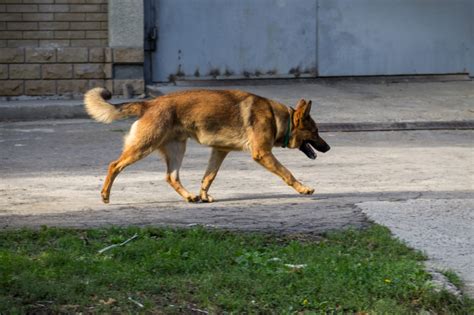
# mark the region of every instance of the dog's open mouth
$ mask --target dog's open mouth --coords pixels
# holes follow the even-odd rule
[[[306,154],[307,157],[314,160],[315,158],[316,160],[317,155],[312,146],[311,145],[310,141],[303,141],[303,142],[299,148],[302,152]]]

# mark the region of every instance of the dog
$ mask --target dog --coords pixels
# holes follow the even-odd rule
[[[215,200],[207,193],[223,161],[230,151],[248,151],[256,162],[271,172],[277,175],[287,184],[301,194],[313,194],[314,190],[298,181],[276,158],[272,153],[272,148],[278,146],[293,149],[298,148],[311,159],[316,159],[316,154],[313,148],[324,153],[331,148],[319,135],[317,125],[310,115],[312,102],[301,99],[294,109],[272,100],[239,90],[193,90],[171,93],[154,99],[113,105],[107,101],[112,97],[111,93],[103,88],[94,88],[85,94],[84,100],[86,112],[98,122],[109,123],[115,120],[131,116],[140,117],[132,125],[130,131],[124,140],[123,152],[117,160],[111,162],[108,168],[108,173],[100,194],[104,203],[109,203],[112,184],[117,175],[125,168],[157,150],[161,153],[167,165],[166,180],[176,192],[189,202],[211,202]],[[199,143],[212,148],[210,159],[202,181],[199,195],[194,195],[184,188],[180,181],[179,174],[188,138],[192,138]]]

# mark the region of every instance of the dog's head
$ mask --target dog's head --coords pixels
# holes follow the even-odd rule
[[[311,159],[316,159],[317,155],[313,148],[324,153],[330,150],[330,146],[319,135],[317,126],[315,121],[311,118],[310,113],[312,102],[301,99],[296,106],[293,116],[293,127],[288,147],[291,148],[298,148]]]

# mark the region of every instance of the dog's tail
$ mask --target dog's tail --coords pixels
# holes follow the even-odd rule
[[[90,116],[97,121],[105,123],[110,123],[115,120],[130,116],[142,116],[146,108],[145,109],[146,102],[131,102],[119,104],[112,104],[106,101],[112,97],[112,94],[106,89],[98,87],[88,91],[84,96],[85,109]]]

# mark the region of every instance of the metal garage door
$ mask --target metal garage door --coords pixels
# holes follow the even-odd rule
[[[473,22],[474,18],[474,0],[319,0],[319,14],[318,18],[319,34],[318,61],[319,75],[324,76],[359,75],[437,74],[474,72],[474,61],[470,56],[474,48]]]
[[[156,6],[156,20],[158,31],[156,50],[153,54],[153,81],[157,82],[179,79],[268,77],[306,76],[316,74],[316,0],[158,0]]]
[[[474,0],[156,0],[148,0],[148,32],[156,26],[156,42],[151,42],[150,76],[154,82],[160,82],[187,79],[288,77],[423,74],[474,73]]]

